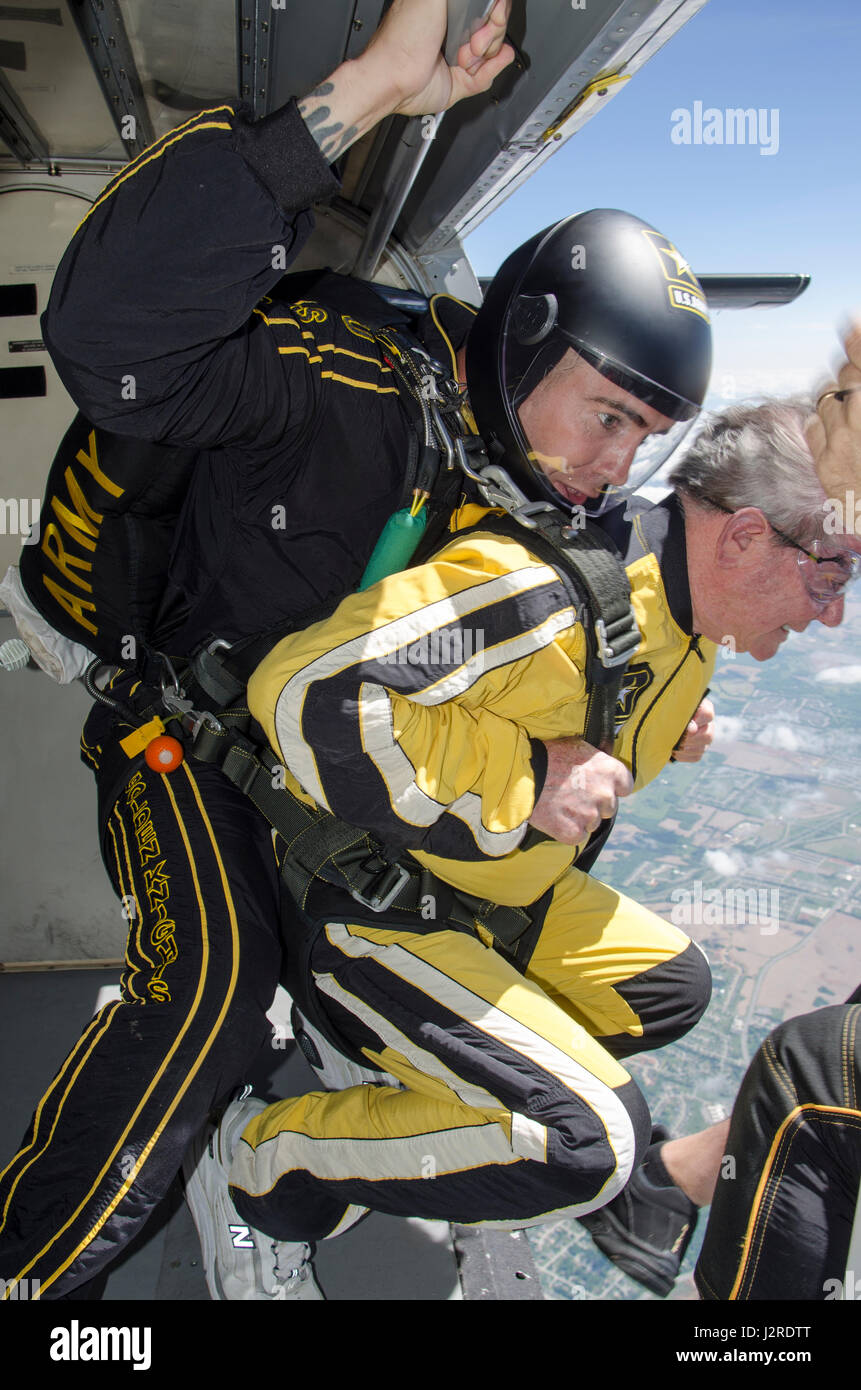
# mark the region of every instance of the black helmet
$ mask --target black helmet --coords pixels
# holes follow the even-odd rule
[[[633,491],[655,472],[677,446],[701,407],[711,369],[711,336],[705,294],[682,256],[663,234],[631,214],[603,208],[569,217],[533,237],[509,256],[493,280],[470,331],[466,352],[469,401],[492,461],[502,466],[530,500],[548,500],[568,507],[581,501],[593,515]],[[545,396],[541,428],[582,404],[582,411],[551,427],[552,441],[528,437],[529,415],[523,404],[540,385]],[[617,478],[592,478],[582,494],[577,488],[577,468],[596,458],[593,474],[610,458]],[[636,400],[668,419],[663,427],[638,415]],[[599,397],[596,371],[611,384]],[[548,379],[556,366],[559,370],[547,397]],[[624,404],[620,392],[637,398]]]

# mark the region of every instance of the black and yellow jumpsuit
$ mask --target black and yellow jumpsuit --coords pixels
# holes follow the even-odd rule
[[[372,293],[343,279],[311,299],[284,298],[277,283],[312,225],[306,208],[337,193],[337,184],[292,103],[258,124],[226,105],[199,113],[150,147],[109,184],[79,228],[57,272],[42,332],[58,371],[78,406],[97,427],[128,438],[201,451],[177,527],[160,624],[175,650],[189,650],[209,637],[242,638],[355,588],[387,515],[400,503],[411,425],[372,329],[394,320],[387,307],[375,323]],[[42,1298],[65,1297],[107,1264],[146,1221],[179,1169],[185,1148],[215,1103],[228,1095],[270,1031],[266,1016],[282,965],[278,870],[269,825],[214,769],[187,761],[170,777],[132,766],[118,784],[112,770],[119,729],[100,705],[86,724],[81,752],[98,776],[104,862],[130,919],[122,998],[93,1018],[40,1101],[19,1151],[0,1174],[0,1278],[41,1282]],[[634,1094],[608,1048],[583,1042],[587,1033],[648,1047],[690,1025],[703,1005],[703,973],[681,934],[649,918],[658,935],[643,952],[625,955],[626,997],[611,983],[621,972],[609,959],[624,927],[608,892],[608,932],[594,943],[595,977],[583,986],[576,1021],[555,1003],[568,995],[567,970],[527,989],[556,1020],[570,1053],[571,1030],[593,1055],[600,1094]],[[44,552],[45,579],[88,641],[100,617],[91,577],[103,539],[92,457],[57,510],[59,543]],[[707,669],[693,656],[697,689],[680,691],[673,676],[663,705],[675,711],[648,776],[662,763],[696,703]],[[666,974],[678,959],[684,1007],[647,1008],[656,966]],[[629,1166],[646,1124],[640,1102],[633,1122],[618,1110],[621,1162]],[[525,820],[534,794],[518,738],[519,785],[511,807]],[[490,1108],[484,1138],[499,1128],[499,1101],[485,1083],[463,1095]],[[612,1187],[602,1151],[587,1184],[592,1195]],[[553,1113],[572,1104],[568,1087],[554,1080],[546,1104]],[[545,866],[529,883],[549,882],[565,865],[544,849]],[[449,352],[430,318],[421,331],[436,356]],[[131,703],[150,697],[122,676],[114,687]],[[590,1117],[588,1147],[605,1148],[603,1124]],[[556,1127],[571,1152],[579,1146],[565,1114]],[[483,950],[493,976],[507,962]],[[516,826],[487,828],[510,838],[514,850]],[[450,1095],[448,1071],[439,1083],[440,1102]],[[457,951],[481,945],[458,935]]]
[[[467,505],[453,519],[464,531],[430,561],[345,599],[331,618],[281,641],[252,677],[248,703],[301,792],[349,822],[370,828],[389,848],[406,847],[425,869],[472,897],[509,905],[534,905],[538,925],[526,962],[513,963],[480,926],[461,932],[435,919],[432,900],[411,914],[360,915],[348,895],[330,889],[310,895],[307,910],[321,924],[311,959],[314,983],[328,1016],[346,1039],[405,1087],[373,1085],[285,1100],[268,1108],[246,1129],[232,1169],[233,1198],[244,1219],[281,1239],[313,1239],[339,1233],[366,1209],[516,1227],[538,1220],[585,1213],[610,1200],[625,1184],[651,1132],[646,1103],[618,1059],[671,1041],[696,1023],[709,997],[709,970],[701,951],[674,927],[576,868],[577,849],[547,839],[522,849],[536,792],[535,768],[545,741],[583,732],[587,704],[583,629],[555,570],[530,554],[528,532],[522,542],[481,531],[482,509]],[[641,788],[665,766],[707,684],[715,647],[691,637],[682,516],[674,499],[643,511],[628,529],[633,606],[644,640],[633,658],[614,749]]]
[[[178,521],[154,644],[185,654],[212,636],[238,640],[305,613],[356,587],[387,516],[400,505],[413,428],[373,330],[409,321],[360,284],[333,275],[310,302],[278,284],[312,228],[309,205],[330,199],[339,186],[292,103],[259,123],[226,105],[197,114],[147,149],[107,186],[74,235],[56,275],[42,332],[63,382],[97,433],[57,471],[63,490],[44,499],[52,525],[38,551],[45,591],[74,623],[81,643],[93,647],[112,598],[96,580],[104,547],[118,544],[101,504],[123,492],[98,451],[98,429],[130,444],[154,440],[152,470],[169,470],[173,448],[200,451]],[[132,763],[117,776],[116,746],[123,728],[98,704],[83,729],[82,756],[97,776],[102,854],[129,925],[122,1000],[102,1009],[56,1072],[18,1151],[0,1174],[0,1279],[40,1285],[43,1299],[65,1297],[106,1265],[138,1230],[168,1190],[188,1144],[213,1106],[233,1089],[271,1031],[267,1017],[282,968],[278,871],[269,824],[215,769],[187,762],[169,778]],[[141,708],[154,698],[126,674],[114,681],[114,693]],[[439,308],[459,344],[472,314],[447,299]],[[418,328],[433,353],[447,361],[449,351],[433,320],[436,309]],[[132,568],[141,519],[131,507],[125,565]]]
[[[785,1021],[769,1034],[752,1059],[735,1102],[725,1153],[694,1278],[702,1299],[714,1301],[857,1301],[861,1292],[861,986],[845,1004],[825,1007]]]

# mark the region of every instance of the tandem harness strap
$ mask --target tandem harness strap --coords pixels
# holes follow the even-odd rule
[[[242,699],[212,713],[207,691],[197,679],[196,662],[178,674],[166,657],[167,674],[158,697],[150,686],[147,697],[139,686],[134,711],[116,699],[103,696],[103,703],[113,706],[131,731],[121,742],[113,742],[102,761],[107,788],[100,810],[101,826],[136,766],[143,760],[143,741],[152,726],[183,734],[184,749],[197,760],[219,768],[226,778],[256,806],[286,845],[280,874],[293,901],[304,912],[313,883],[318,880],[350,895],[367,916],[393,911],[423,920],[422,905],[433,902],[433,919],[468,931],[482,926],[507,953],[516,956],[519,940],[533,923],[525,908],[502,906],[458,892],[405,853],[388,853],[371,832],[348,824],[327,811],[306,804],[285,785],[283,769]],[[236,684],[234,676],[218,678],[222,689]]]
[[[248,675],[264,653],[254,642],[236,651],[210,648],[196,656],[189,674],[211,695],[240,699],[239,706],[205,718],[186,712],[193,756],[219,767],[230,782],[251,799],[284,841],[287,848],[280,872],[291,897],[303,911],[315,879],[347,891],[360,906],[376,915],[391,910],[417,914],[427,898],[438,904],[434,916],[466,929],[482,926],[506,952],[517,954],[518,943],[531,925],[531,915],[523,908],[501,906],[456,891],[405,854],[389,854],[370,832],[345,823],[330,813],[305,804],[284,785],[282,767],[261,736],[254,740],[250,713],[241,701]],[[631,608],[627,576],[603,533],[587,525],[570,545],[562,522],[543,514],[541,528],[531,531],[525,543],[555,567],[582,617],[587,636],[587,681],[590,688],[584,737],[596,746],[613,744],[615,705],[626,664],[641,639]],[[508,517],[494,516],[481,522],[474,528],[524,539],[523,527]],[[529,831],[523,846],[527,848],[545,837]]]
[[[228,780],[255,804],[285,845],[280,875],[307,928],[310,893],[315,882],[348,893],[356,903],[358,921],[384,913],[421,925],[426,902],[434,905],[428,916],[438,925],[488,934],[514,964],[524,970],[546,907],[543,899],[527,908],[504,906],[457,891],[401,850],[391,852],[370,833],[296,797],[285,784],[284,771],[245,704],[247,683],[254,669],[285,633],[285,625],[231,645],[217,639],[196,653],[177,677],[167,657],[153,651],[154,666],[143,675],[150,690],[162,665],[161,698],[143,712],[149,718],[161,708],[185,731],[184,745],[194,758],[219,768]],[[468,531],[499,533],[517,540],[555,569],[586,632],[588,705],[583,737],[598,748],[613,745],[615,705],[627,663],[641,640],[630,604],[630,590],[621,560],[608,538],[590,522],[574,528],[553,506],[533,503],[507,515],[489,515]],[[418,359],[405,336],[387,334],[383,341],[394,353],[392,362],[420,447],[411,453],[404,490],[437,501],[437,518],[418,554],[424,559],[447,542],[440,523],[453,505],[465,476],[476,481],[490,505],[511,512],[510,498],[492,489],[498,470],[475,473],[487,460],[480,437],[463,438],[458,396],[449,396],[440,367],[424,354]],[[286,629],[305,628],[333,612],[337,598]],[[547,837],[530,829],[521,847],[526,848]],[[428,396],[416,386],[419,380],[439,387]],[[302,954],[308,957],[313,931],[306,930]]]
[[[531,917],[524,908],[504,907],[459,893],[406,855],[389,855],[373,835],[299,799],[283,783],[283,768],[269,749],[249,736],[252,722],[247,708],[224,711],[197,724],[191,738],[191,751],[196,758],[219,767],[230,782],[251,799],[286,844],[280,875],[293,900],[303,912],[315,879],[348,893],[367,912],[378,914],[391,910],[419,915],[423,903],[433,901],[435,920],[473,931],[478,922],[506,951],[516,952],[517,942],[531,924]]]
[[[375,915],[390,910],[417,914],[427,897],[444,906],[433,915],[469,930],[481,925],[506,952],[515,954],[532,921],[524,908],[502,906],[461,893],[420,867],[408,854],[390,853],[369,832],[347,824],[330,813],[305,804],[284,785],[283,770],[244,703],[246,684],[253,670],[278,638],[273,632],[229,647],[215,642],[194,657],[189,676],[216,705],[225,699],[236,704],[204,718],[185,712],[193,756],[219,767],[227,778],[255,804],[287,845],[281,875],[293,899],[303,911],[315,879],[347,891],[361,907]],[[529,529],[510,516],[489,515],[469,530],[511,536],[554,567],[581,619],[586,634],[588,703],[583,738],[597,747],[613,746],[615,706],[626,666],[641,639],[630,604],[630,588],[619,555],[604,533],[590,522],[574,531],[555,509],[548,508],[531,515]],[[530,829],[522,845],[527,848],[547,837]],[[594,858],[598,847],[589,844],[583,854]],[[308,622],[324,615],[317,611]]]
[[[467,897],[420,868],[408,855],[388,854],[370,833],[347,824],[330,813],[304,803],[284,786],[283,770],[261,734],[256,742],[249,736],[252,720],[244,702],[244,691],[251,672],[274,643],[273,633],[229,649],[225,643],[213,643],[194,658],[190,673],[209,698],[235,700],[240,705],[188,724],[194,757],[219,766],[227,778],[252,800],[288,846],[281,872],[291,896],[303,910],[315,878],[349,892],[356,902],[376,915],[391,908],[416,912],[425,896],[447,903],[443,916],[467,928],[477,921],[510,953],[531,923],[527,911]],[[588,522],[575,533],[553,508],[532,516],[530,530],[509,516],[489,516],[470,529],[513,537],[553,566],[565,586],[586,633],[588,704],[583,737],[596,747],[613,745],[615,704],[627,663],[641,640],[631,607],[628,580],[615,548],[599,528]],[[526,832],[525,849],[545,838],[539,831]]]

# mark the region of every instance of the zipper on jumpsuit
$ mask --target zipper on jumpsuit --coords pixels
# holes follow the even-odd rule
[[[640,734],[647,719],[685,664],[691,652],[695,652],[703,665],[706,660],[699,647],[699,636],[695,634],[690,637],[689,644],[680,661],[655,696],[645,712],[636,730],[632,744],[631,775],[636,783],[637,751],[637,744]]]

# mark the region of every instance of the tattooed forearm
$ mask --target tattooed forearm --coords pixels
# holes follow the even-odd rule
[[[312,101],[317,98],[330,95],[334,90],[334,82],[327,80],[318,85],[316,88],[303,99],[303,103]]]
[[[324,103],[323,99],[331,95],[335,89],[335,83],[328,81],[321,84],[298,104],[298,110],[324,157],[332,162],[355,141],[359,133],[357,125],[350,125],[345,129],[344,122],[334,118],[331,106]]]
[[[325,106],[312,114],[318,118],[314,123],[310,121],[306,122],[323,156],[331,163],[354,142],[358,135],[358,127],[352,126],[344,130],[343,123],[335,122],[327,126],[321,123],[331,115]]]

